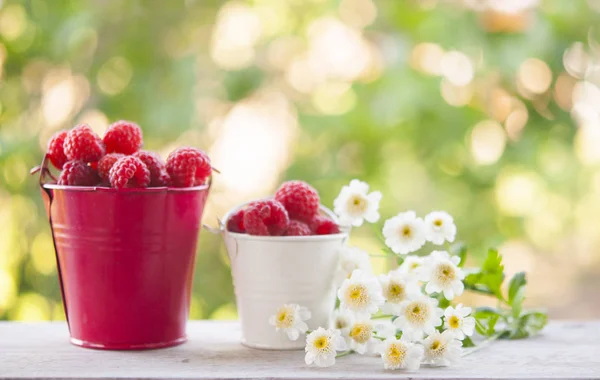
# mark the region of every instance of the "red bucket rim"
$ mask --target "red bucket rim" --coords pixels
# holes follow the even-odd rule
[[[125,188],[121,189],[99,186],[77,186],[61,185],[50,183],[45,183],[41,185],[46,189],[66,191],[87,192],[125,193],[151,193],[174,192],[190,192],[207,190],[211,187],[209,183],[203,185],[191,187],[158,187],[136,188]]]

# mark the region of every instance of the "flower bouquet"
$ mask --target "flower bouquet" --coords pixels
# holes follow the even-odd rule
[[[525,272],[517,273],[508,281],[507,290],[503,290],[504,274],[501,255],[495,250],[490,249],[482,265],[474,268],[466,268],[468,250],[464,244],[455,242],[457,230],[452,217],[444,211],[434,211],[420,219],[414,211],[406,211],[386,220],[380,234],[384,255],[396,259],[397,267],[385,274],[375,275],[372,271],[368,253],[356,247],[339,246],[337,268],[333,271],[316,266],[312,269],[322,275],[331,274],[331,280],[337,294],[335,309],[332,301],[328,323],[311,323],[313,311],[310,305],[299,301],[301,293],[286,299],[281,295],[282,303],[272,309],[272,314],[252,323],[263,331],[268,325],[283,338],[297,342],[305,333],[305,364],[323,367],[335,364],[336,358],[354,353],[380,356],[385,369],[417,370],[421,365],[447,366],[496,339],[516,339],[529,337],[541,331],[547,321],[547,315],[541,311],[523,309],[522,305],[525,297],[526,279]],[[334,211],[341,230],[349,231],[350,227],[360,227],[364,222],[375,223],[379,220],[380,192],[369,192],[369,185],[354,179],[349,185],[344,187],[334,203]],[[488,295],[497,301],[498,307],[469,307],[454,301],[466,291]],[[437,249],[427,248],[429,244],[443,247]]]
[[[40,172],[40,184],[51,228],[64,307],[72,343],[83,347],[120,350],[160,348],[179,344],[186,340],[185,328],[188,315],[197,241],[203,209],[209,192],[210,161],[204,152],[193,148],[180,148],[170,154],[166,163],[155,153],[142,150],[142,131],[135,123],[120,121],[111,125],[101,139],[88,125],[79,125],[69,131],[58,132],[50,141]],[[50,163],[61,172],[56,178],[50,170]]]

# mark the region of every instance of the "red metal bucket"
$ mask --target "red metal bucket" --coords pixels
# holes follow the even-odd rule
[[[72,343],[83,347],[114,350],[136,350],[166,347],[183,343],[186,339],[185,329],[189,310],[196,249],[203,211],[209,191],[209,185],[190,188],[115,189],[98,187],[77,187],[41,184],[54,240],[59,278]],[[43,167],[41,179],[49,172]]]

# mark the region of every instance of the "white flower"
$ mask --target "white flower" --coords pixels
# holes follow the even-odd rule
[[[435,331],[435,327],[440,326],[442,322],[441,318],[443,314],[443,310],[437,307],[438,301],[425,295],[421,295],[413,299],[403,301],[400,305],[400,310],[397,318],[393,323],[403,331],[403,337],[410,340],[418,340],[422,338],[424,333],[431,334]]]
[[[384,364],[384,369],[405,369],[409,371],[415,371],[419,369],[424,352],[423,346],[411,343],[405,340],[399,340],[395,338],[390,338],[379,344],[376,349],[381,356]]]
[[[417,218],[415,211],[407,211],[409,212],[400,213],[396,216],[386,220],[382,231],[385,238],[385,244],[392,249],[393,252],[404,255],[415,251],[421,248],[426,243],[425,226],[424,222],[421,218]]]
[[[408,274],[418,276],[419,273],[424,263],[424,258],[419,256],[411,255],[407,255],[402,263],[396,271],[400,273]]]
[[[321,327],[307,335],[306,339],[305,356],[305,361],[307,365],[315,364],[320,367],[327,367],[335,364],[336,355],[336,351],[344,350],[347,348],[344,340],[341,336],[339,330],[331,329],[325,329]]]
[[[357,319],[351,326],[348,337],[349,348],[360,354],[365,354],[372,353],[377,343],[379,342],[374,336],[376,329],[374,322],[369,318]]]
[[[451,243],[454,242],[457,230],[452,216],[446,212],[442,211],[435,211],[428,214],[425,218],[426,232],[427,240],[437,245],[442,245],[446,241]]]
[[[304,334],[308,329],[308,325],[304,322],[309,319],[310,319],[311,315],[310,311],[305,307],[295,304],[285,304],[277,310],[277,313],[269,318],[269,324],[276,327],[276,331],[282,331],[286,333],[289,339],[294,341],[297,340],[300,334]]]
[[[339,330],[343,337],[347,337],[354,320],[353,316],[351,313],[337,309],[334,312],[330,322],[330,328]]]
[[[366,274],[359,270],[355,270],[349,279],[344,280],[337,294],[340,301],[340,309],[349,311],[355,314],[357,318],[365,318],[377,312],[379,308],[385,301],[381,292],[381,288],[377,279],[374,275]]]
[[[371,223],[377,222],[380,217],[378,210],[382,195],[379,191],[368,193],[370,187],[367,183],[354,179],[348,186],[344,186],[338,196],[334,201],[334,211],[338,216],[341,225],[352,225],[358,227],[362,225],[364,220]]]
[[[339,286],[343,281],[351,276],[354,270],[358,269],[365,273],[371,273],[372,269],[370,259],[368,253],[356,247],[345,246],[341,248],[339,261],[334,280],[336,285]]]
[[[462,306],[462,304],[458,304],[454,309],[451,305],[444,311],[445,323],[444,327],[453,333],[455,338],[461,340],[465,339],[466,336],[472,336],[475,328],[475,318],[469,316],[471,312],[471,308]]]
[[[380,275],[379,280],[386,303],[381,308],[383,313],[396,314],[400,303],[412,296],[419,294],[420,290],[416,281],[416,277],[400,273],[396,271],[392,271],[385,275]]]
[[[386,339],[389,338],[395,338],[397,330],[396,326],[394,324],[391,320],[377,320],[374,325],[375,336]]]
[[[447,330],[442,333],[436,330],[423,341],[423,345],[425,350],[424,355],[424,361],[429,364],[440,366],[448,366],[460,360],[462,343],[461,341],[454,339],[454,335],[451,331]]]
[[[445,251],[433,251],[425,261],[424,268],[421,274],[421,279],[427,283],[425,290],[426,294],[437,293],[443,293],[446,299],[451,300],[456,296],[462,295],[464,289],[464,285],[462,281],[466,275],[458,265],[461,259],[457,256],[451,256]]]

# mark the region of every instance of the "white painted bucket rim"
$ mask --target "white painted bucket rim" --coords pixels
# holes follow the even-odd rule
[[[230,232],[226,230],[225,231],[226,234],[237,240],[269,241],[272,242],[310,242],[321,241],[336,240],[341,238],[345,238],[348,234],[347,232],[341,232],[336,234],[322,235],[296,236],[261,236]]]
[[[222,231],[227,235],[237,240],[271,241],[272,242],[313,242],[335,240],[342,238],[346,238],[349,234],[349,227],[339,225],[339,221],[336,214],[328,208],[320,204],[320,210],[337,223],[341,231],[337,234],[321,235],[295,236],[261,236],[238,233],[228,231],[226,227],[228,221],[231,216],[251,202],[245,202],[229,210],[225,215],[221,225]],[[272,197],[260,199],[261,200],[273,199]]]

